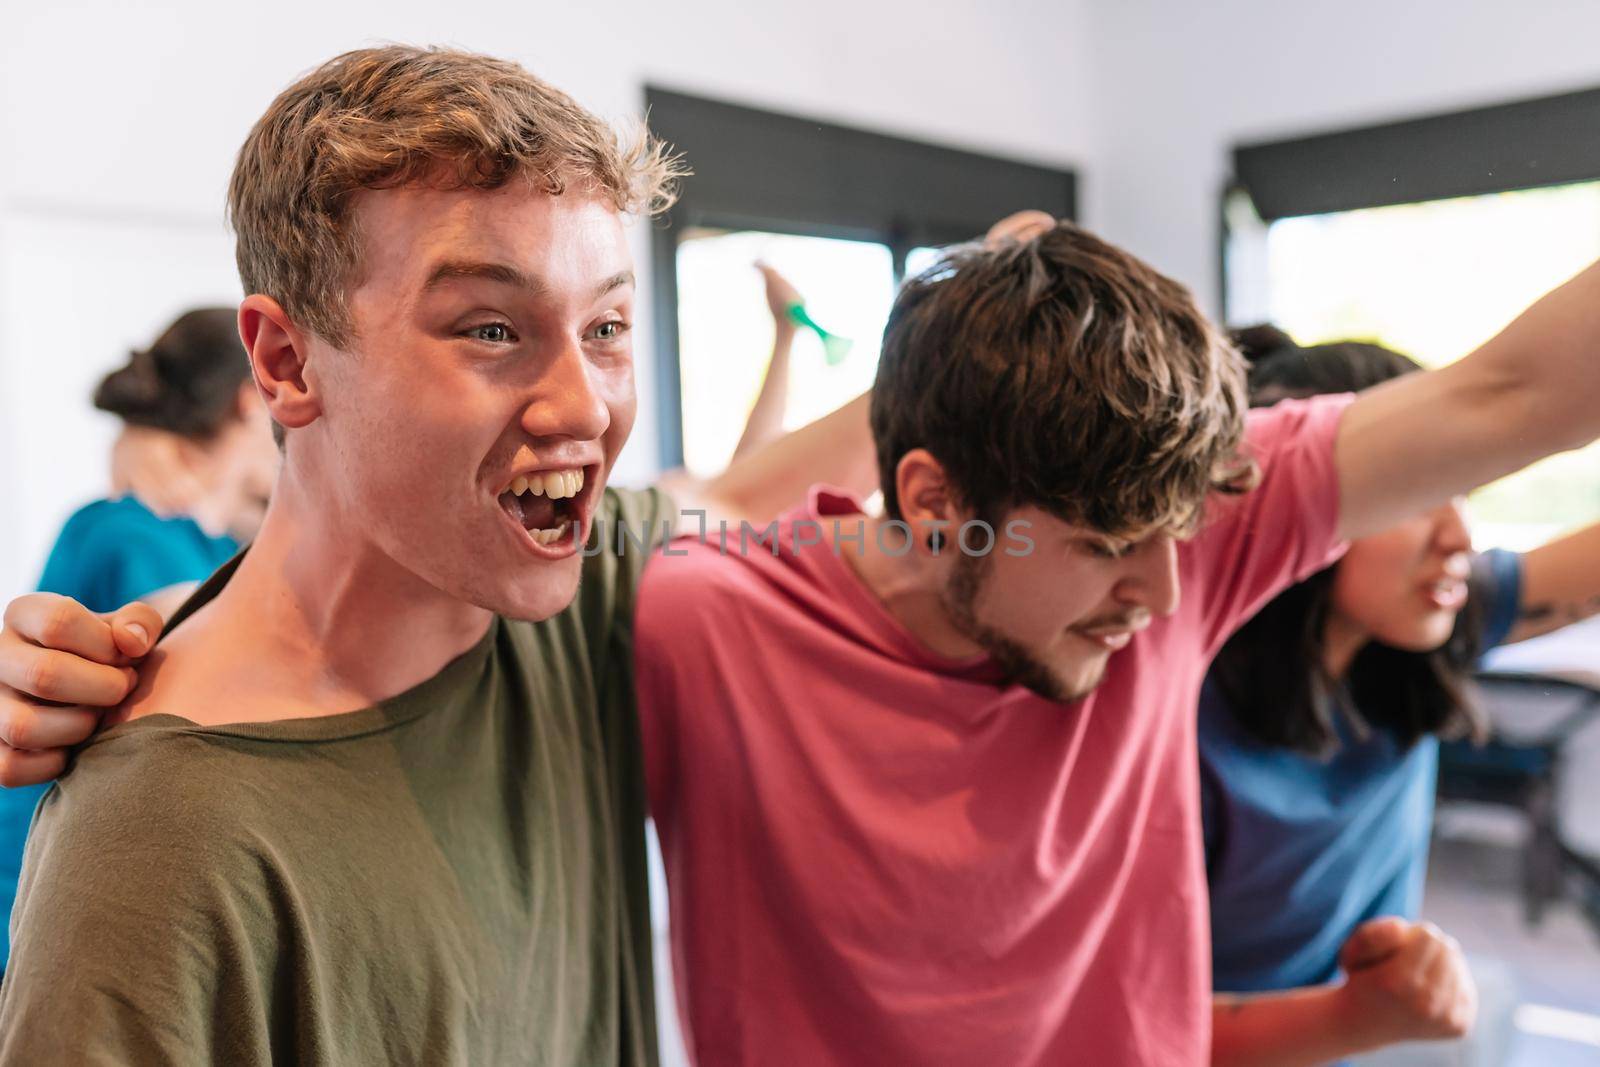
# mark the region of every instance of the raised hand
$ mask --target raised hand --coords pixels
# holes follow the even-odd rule
[[[765,285],[765,294],[770,313],[780,329],[793,330],[796,325],[790,314],[790,308],[797,304],[803,305],[804,299],[792,283],[774,267],[762,261],[757,261],[754,266],[762,274]]]
[[[990,248],[999,248],[1012,243],[1024,243],[1057,226],[1057,219],[1045,212],[1034,208],[1017,212],[998,221],[990,228],[985,237],[985,245]]]

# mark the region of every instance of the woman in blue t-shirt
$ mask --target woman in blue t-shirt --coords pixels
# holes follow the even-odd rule
[[[38,588],[72,597],[95,611],[109,612],[139,598],[156,604],[168,614],[188,592],[237,552],[259,524],[278,464],[267,414],[256,393],[232,308],[206,308],[187,312],[170,325],[147,350],[133,353],[128,363],[105,378],[94,393],[94,406],[119,417],[125,425],[122,462],[186,481],[183,490],[166,493],[165,511],[176,499],[182,513],[162,516],[136,494],[91,501],[67,520],[45,564]],[[45,786],[0,790],[0,914],[9,916],[31,813]],[[150,480],[135,478],[134,493]]]
[[[1213,939],[1213,984],[1219,992],[1260,992],[1321,984],[1338,977],[1340,949],[1358,926],[1379,916],[1417,917],[1428,850],[1440,737],[1478,736],[1484,726],[1465,689],[1466,673],[1479,655],[1495,645],[1538,635],[1600,609],[1599,525],[1523,555],[1496,550],[1474,557],[1459,500],[1382,533],[1355,541],[1341,561],[1281,594],[1233,636],[1211,666],[1199,707],[1202,798]],[[1376,345],[1348,343],[1299,348],[1281,331],[1260,327],[1235,336],[1251,364],[1252,402],[1261,406],[1292,397],[1358,391],[1421,368],[1410,359]],[[1572,604],[1572,609],[1531,619],[1527,604]]]

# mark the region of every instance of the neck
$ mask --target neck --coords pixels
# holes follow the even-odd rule
[[[1334,681],[1342,680],[1348,672],[1355,658],[1370,640],[1372,636],[1353,622],[1336,612],[1330,612],[1323,634],[1323,666],[1330,679]]]
[[[905,629],[922,644],[938,655],[953,659],[980,655],[984,649],[961,633],[952,623],[941,596],[943,568],[924,556],[917,546],[897,556],[883,550],[882,545],[896,546],[903,532],[884,528],[885,520],[881,518],[866,518],[865,546],[859,551],[853,542],[841,549],[840,553],[854,573]]]
[[[492,613],[441,592],[395,562],[324,493],[314,493],[287,467],[280,477],[261,529],[240,567],[212,605],[212,622],[243,636],[262,677],[272,677],[274,688],[332,712],[364,707],[401,692],[429,678],[482,638]]]
[[[205,490],[190,508],[191,518],[212,537],[234,532],[243,501],[238,479],[234,474],[228,436],[236,431],[226,427],[217,440],[203,444],[182,438],[180,445],[186,468]]]

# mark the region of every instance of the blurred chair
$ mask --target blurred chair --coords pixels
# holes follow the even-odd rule
[[[1591,679],[1504,671],[1484,671],[1476,678],[1491,719],[1491,738],[1481,746],[1459,741],[1441,746],[1439,796],[1443,800],[1464,800],[1509,807],[1521,813],[1527,828],[1522,857],[1522,904],[1527,924],[1538,925],[1548,904],[1562,896],[1569,883],[1577,890],[1583,910],[1600,934],[1600,863],[1572,848],[1562,831],[1558,803],[1567,746],[1578,733],[1600,719],[1600,684],[1591,684]]]

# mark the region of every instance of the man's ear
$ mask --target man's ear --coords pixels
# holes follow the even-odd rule
[[[901,516],[911,528],[913,544],[919,552],[936,556],[944,554],[943,547],[952,543],[962,519],[954,494],[942,465],[928,450],[919,448],[908,451],[897,463],[895,473],[897,495]]]
[[[238,316],[240,337],[250,358],[255,385],[274,421],[289,429],[305,427],[323,413],[317,391],[306,375],[310,336],[293,323],[275,299],[259,294],[247,296],[240,306]]]

